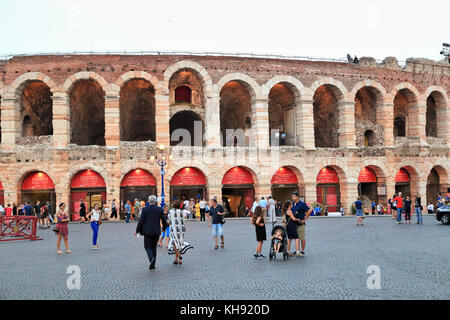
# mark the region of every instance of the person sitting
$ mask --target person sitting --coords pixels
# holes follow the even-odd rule
[[[278,228],[272,237],[272,240],[274,240],[274,248],[275,254],[278,254],[280,250],[282,243],[283,237],[283,232],[280,228],[279,230]]]

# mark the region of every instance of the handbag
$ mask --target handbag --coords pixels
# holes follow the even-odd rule
[[[100,217],[98,221],[97,222],[99,227],[102,223],[102,219]]]
[[[59,227],[55,226],[53,229],[53,233],[54,231],[57,235],[59,232]]]

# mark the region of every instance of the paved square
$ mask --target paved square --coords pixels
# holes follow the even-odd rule
[[[95,251],[91,249],[92,230],[88,224],[71,224],[69,238],[72,255],[56,256],[56,236],[49,230],[39,230],[38,234],[44,241],[0,243],[0,299],[259,299],[448,299],[450,292],[449,264],[450,260],[450,228],[437,222],[434,217],[425,217],[424,225],[395,225],[391,217],[372,217],[365,219],[365,227],[355,227],[356,220],[349,218],[312,218],[307,225],[307,256],[292,258],[285,262],[253,259],[256,243],[254,229],[247,220],[227,220],[225,227],[225,249],[215,250],[208,225],[188,221],[186,239],[195,247],[184,256],[184,266],[172,265],[173,257],[168,256],[165,249],[158,249],[157,270],[148,271],[148,262],[143,246],[143,240],[134,238],[135,223],[104,223],[100,228],[99,243],[101,250]],[[69,290],[66,285],[66,267],[77,264],[81,270],[81,290]],[[372,264],[381,268],[381,290],[369,290],[366,285],[369,275],[366,271]],[[268,255],[269,242],[264,243],[263,254]]]

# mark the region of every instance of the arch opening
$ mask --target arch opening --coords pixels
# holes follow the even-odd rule
[[[394,99],[394,137],[409,137],[414,135],[416,133],[409,129],[415,125],[416,119],[413,114],[413,108],[417,103],[416,97],[412,91],[408,89],[403,89],[398,91]]]
[[[124,84],[120,92],[120,141],[156,141],[155,104],[155,91],[154,87],[149,81],[141,79],[132,79]]]
[[[439,123],[440,119],[446,119],[446,106],[445,99],[441,92],[434,91],[427,97],[426,124],[426,136],[429,137],[441,138],[445,138],[446,132],[445,132],[447,127],[445,123]]]
[[[83,213],[89,212],[93,208],[95,204],[98,204],[101,210],[106,202],[106,184],[102,176],[96,172],[90,169],[88,169],[77,173],[73,177],[70,184],[70,211],[72,215],[72,220],[75,221],[79,220]]]
[[[187,200],[191,200],[195,201],[197,200],[206,199],[207,195],[207,191],[206,184],[207,186],[206,178],[205,174],[199,169],[194,167],[186,167],[177,171],[173,176],[170,183],[170,191],[171,199],[178,200],[182,203]]]
[[[171,146],[177,146],[175,145],[186,146],[205,146],[205,142],[203,138],[205,129],[203,121],[200,116],[196,113],[192,111],[180,111],[173,116],[170,120],[169,125],[170,128]]]
[[[20,97],[21,105],[21,110],[20,108],[22,123],[22,137],[41,136],[53,135],[53,107],[52,94],[50,89],[43,81],[27,81],[25,84]]]
[[[316,91],[313,98],[314,102],[313,104],[314,116],[314,125],[315,147],[322,148],[339,148],[339,117],[337,103],[338,105],[338,98],[335,91],[339,90],[329,85],[322,85]]]
[[[77,82],[70,93],[70,111],[71,143],[84,146],[89,145],[96,145],[105,146],[105,94],[101,86],[96,81],[89,79],[84,79]]]
[[[248,88],[240,81],[231,81],[224,85],[220,93],[220,126],[223,143],[224,146],[250,146],[249,131],[252,127],[252,121],[251,98]],[[227,130],[232,130],[233,134],[227,135]]]
[[[124,177],[121,182],[120,191],[120,203],[125,203],[129,200],[133,204],[137,198],[137,200],[146,202],[150,194],[151,195],[157,195],[156,183],[155,179],[151,173],[144,169],[136,169],[127,173]]]
[[[271,133],[270,138],[270,145],[282,145],[294,146],[296,141],[295,110],[296,102],[296,98],[291,89],[287,84],[279,83],[272,87],[269,93],[269,100],[268,104],[269,112],[269,128]],[[272,130],[278,130],[278,134],[272,134]]]
[[[338,175],[335,169],[328,166],[320,170],[317,176],[316,183],[316,191],[317,203],[321,204],[330,212],[340,212],[341,197],[340,182]]]
[[[230,216],[239,217],[245,217],[247,212],[246,208],[251,209],[255,196],[254,181],[252,173],[246,167],[234,167],[226,172],[222,180],[222,197],[224,205]]]
[[[46,211],[47,215],[48,214],[54,215],[56,211],[56,199],[55,188],[54,184],[52,180],[46,173],[40,171],[36,171],[30,173],[26,175],[22,182],[20,190],[20,198],[22,203],[29,202],[33,206],[36,213],[41,215],[41,209]]]
[[[189,69],[183,69],[173,74],[169,82],[170,103],[171,105],[178,104],[185,104],[195,106],[205,106],[205,99],[203,87],[203,83],[200,77],[196,71]]]
[[[377,106],[381,100],[381,95],[377,88],[370,87],[366,87],[359,89],[355,97],[355,124],[356,146],[373,146],[382,144],[383,130],[383,126],[379,125],[379,120],[377,116]],[[372,144],[366,144],[366,132],[370,132],[373,134],[371,138]]]

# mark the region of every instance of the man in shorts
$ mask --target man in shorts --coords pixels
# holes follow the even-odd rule
[[[294,192],[292,195],[292,212],[296,217],[300,219],[300,225],[297,226],[297,231],[299,239],[295,241],[297,250],[294,255],[299,256],[305,256],[306,236],[306,222],[313,211],[304,202],[300,201],[300,197],[298,192]],[[297,241],[301,241],[301,249],[300,253],[298,250],[299,246]]]
[[[224,228],[223,227],[225,211],[222,205],[217,204],[217,199],[213,198],[210,203],[211,205],[209,209],[209,227],[212,227],[212,235],[214,239],[215,243],[215,249],[219,249],[218,242],[218,237],[222,238],[221,239],[221,248],[224,248],[224,237],[223,232]]]

